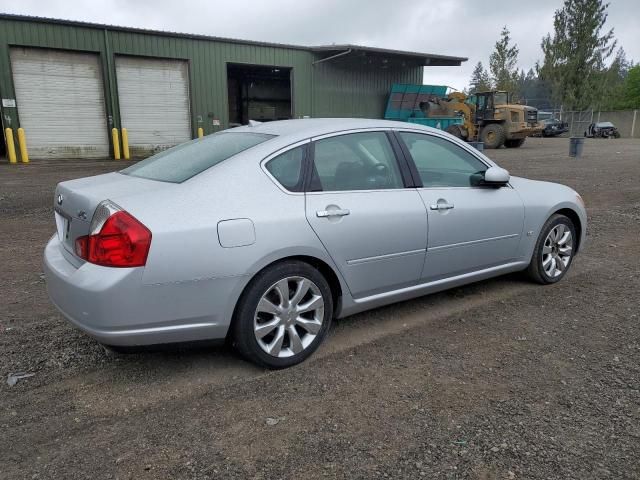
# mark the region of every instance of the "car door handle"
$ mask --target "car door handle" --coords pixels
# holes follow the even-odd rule
[[[438,204],[434,204],[430,205],[430,209],[433,210],[447,210],[452,209],[454,208],[454,204],[444,203],[436,203]]]
[[[345,216],[350,214],[350,210],[346,209],[335,209],[333,210],[321,210],[316,212],[317,217],[338,217]]]

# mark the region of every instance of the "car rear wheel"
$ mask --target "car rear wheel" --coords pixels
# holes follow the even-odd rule
[[[558,282],[565,276],[571,265],[575,251],[576,233],[574,224],[568,217],[555,213],[545,224],[537,241],[532,259],[527,271],[531,279],[541,284],[549,284]]]
[[[333,301],[330,287],[323,275],[307,263],[296,261],[287,261],[269,267],[258,274],[250,283],[239,301],[234,320],[232,334],[234,346],[247,359],[262,366],[275,369],[288,367],[301,362],[310,356],[325,338],[331,322],[333,313]]]

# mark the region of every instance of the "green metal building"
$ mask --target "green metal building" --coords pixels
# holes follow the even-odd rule
[[[109,131],[113,128],[127,128],[132,156],[142,156],[195,137],[199,127],[207,134],[253,119],[262,121],[308,117],[360,117],[381,118],[391,85],[395,83],[422,83],[424,66],[458,66],[467,58],[346,45],[308,47],[136,29],[69,21],[0,14],[0,91],[3,128],[24,128],[31,158],[104,158],[114,153]]]

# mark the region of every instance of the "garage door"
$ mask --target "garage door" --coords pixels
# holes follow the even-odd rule
[[[187,61],[154,59],[135,57],[119,56],[116,60],[116,67],[121,123],[128,130],[131,153],[135,156],[144,156],[191,139],[188,78]]]
[[[98,54],[76,53],[45,49],[23,48],[11,48],[10,56],[20,124],[25,130],[30,157],[35,159],[50,158],[105,158],[109,156],[108,128],[107,128],[102,74]]]

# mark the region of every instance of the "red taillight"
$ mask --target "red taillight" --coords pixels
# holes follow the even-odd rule
[[[75,244],[76,254],[89,262],[103,266],[116,267],[137,267],[145,265],[152,238],[151,232],[141,223],[127,212],[121,210],[113,213],[107,218],[98,233],[77,238]]]

